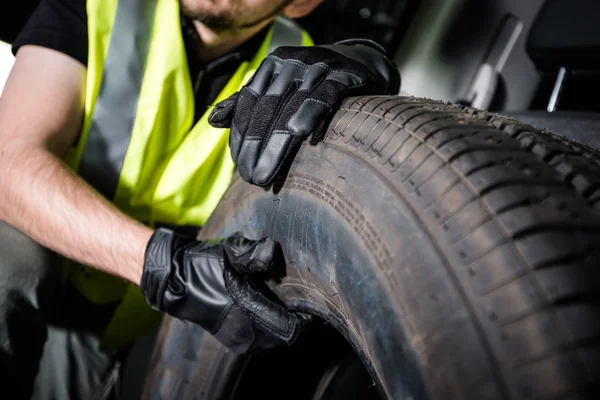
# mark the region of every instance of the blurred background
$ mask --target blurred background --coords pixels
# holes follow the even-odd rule
[[[6,80],[14,62],[14,58],[10,50],[10,45],[4,42],[0,42],[0,94],[1,94]]]

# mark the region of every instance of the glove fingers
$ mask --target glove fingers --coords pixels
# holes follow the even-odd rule
[[[229,141],[232,158],[237,167],[237,171],[243,180],[251,182],[252,178],[252,172],[261,149],[261,136],[252,135],[253,132],[262,133],[269,123],[273,115],[269,116],[268,111],[274,112],[272,106],[263,110],[260,100],[270,85],[273,78],[281,68],[281,64],[270,58],[266,58],[247,86],[242,89],[235,113]],[[252,126],[257,124],[253,119],[258,119],[262,125],[262,130]]]
[[[237,164],[238,172],[245,181],[258,184],[254,178],[255,169],[264,148],[276,128],[275,120],[283,112],[288,109],[288,103],[287,99],[295,93],[299,83],[295,81],[288,82],[286,86],[278,77],[274,80],[273,84],[275,88],[274,91],[279,92],[285,85],[285,92],[281,95],[266,95],[261,97],[258,101],[251,116],[247,116],[250,120],[247,132],[242,143]]]
[[[347,78],[344,82],[328,78],[320,84],[309,94],[289,120],[287,126],[289,130],[293,135],[301,138],[305,138],[315,131],[327,116],[339,102],[349,86],[359,82],[354,82],[351,78]]]
[[[302,66],[295,63],[286,63],[281,65],[275,72],[277,76],[269,86],[268,90],[266,91],[265,96],[283,96],[288,91],[289,87],[302,79],[305,73],[305,69]]]
[[[265,187],[271,185],[277,176],[280,176],[280,171],[286,171],[290,166],[294,157],[301,145],[302,140],[292,135],[287,131],[274,131],[265,146],[259,158],[253,173],[253,183],[258,186]]]
[[[400,90],[401,79],[398,68],[389,58],[385,57],[385,50],[380,50],[380,45],[374,42],[362,39],[352,40],[357,44],[365,43],[362,45],[353,45],[349,46],[345,45],[338,45],[324,46],[355,62],[360,63],[363,67],[364,72],[368,71],[371,78],[369,94],[377,94],[386,95],[399,94]]]
[[[264,137],[269,134],[271,127],[273,118],[280,102],[280,97],[274,96],[269,96],[260,98],[251,112],[243,115],[239,113],[239,117],[248,127],[240,146],[239,154],[237,160],[237,169],[239,174],[245,181],[253,183],[253,172],[260,154],[262,150]]]
[[[296,315],[288,310],[272,293],[267,293],[268,289],[265,284],[262,290],[256,288],[251,285],[248,279],[240,275],[232,269],[225,269],[225,278],[226,286],[236,305],[240,307],[252,320],[257,325],[269,334],[265,335],[258,335],[253,346],[261,346],[257,341],[263,340],[266,348],[284,344],[289,344],[295,339],[302,328],[304,322]]]
[[[270,57],[267,57],[261,64],[256,73],[252,77],[249,82],[247,86],[253,92],[260,97],[264,94],[269,87],[274,76],[274,75],[278,73],[281,68],[281,63]]]
[[[231,267],[241,274],[262,274],[272,272],[274,265],[284,265],[285,263],[281,247],[278,243],[269,238],[264,238],[257,241],[251,240],[239,235],[228,240],[224,245],[224,249]]]
[[[229,143],[232,159],[237,164],[240,153],[243,143],[250,121],[250,117],[253,113],[258,100],[257,95],[247,88],[243,88],[238,95],[233,117],[233,122],[231,128],[229,139]]]
[[[289,167],[295,155],[301,144],[302,140],[290,134],[288,127],[288,122],[310,94],[314,87],[319,87],[319,81],[323,80],[330,70],[323,64],[318,63],[311,66],[307,71],[295,64],[290,64],[294,68],[283,68],[279,78],[284,77],[291,85],[302,77],[302,83],[297,89],[286,94],[288,99],[280,108],[273,126],[271,134],[267,140],[263,140],[263,148],[256,163],[253,173],[253,183],[259,186],[269,186],[279,173]],[[272,86],[276,86],[276,80]],[[272,91],[271,87],[268,92]]]
[[[235,94],[224,100],[216,104],[212,110],[208,118],[209,124],[217,128],[230,128],[236,106],[237,101],[238,97],[238,91]]]

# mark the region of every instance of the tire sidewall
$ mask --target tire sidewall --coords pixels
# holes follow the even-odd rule
[[[317,314],[336,327],[351,343],[365,364],[380,392],[388,398],[465,398],[472,381],[488,380],[484,354],[463,299],[444,266],[445,260],[407,201],[384,176],[358,155],[328,144],[313,145],[305,144],[298,154],[284,181],[267,190],[250,185],[236,178],[200,234],[201,239],[225,237],[238,232],[251,239],[269,237],[281,243],[287,262],[287,275],[279,282],[271,282],[270,286],[290,308]],[[178,370],[173,375],[184,376],[190,390],[179,387],[177,399],[192,396],[194,381],[201,381],[204,388],[215,387],[209,398],[217,398],[235,384],[241,363],[229,360],[235,357],[194,327],[167,318],[155,354],[156,371]],[[214,347],[208,352],[199,342],[194,358],[187,355],[187,369],[202,369],[203,373],[184,371],[179,357],[172,353],[173,344],[192,336],[202,337]],[[160,385],[153,371],[148,378],[147,394]],[[210,382],[225,373],[231,381],[217,385]]]

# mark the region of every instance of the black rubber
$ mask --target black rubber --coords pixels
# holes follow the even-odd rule
[[[315,313],[342,332],[360,355],[381,395],[392,399],[514,399],[599,398],[600,354],[599,290],[600,286],[600,154],[589,148],[490,113],[424,99],[391,96],[353,98],[345,101],[329,126],[322,143],[303,145],[285,180],[269,191],[235,180],[202,233],[202,237],[218,237],[239,231],[253,239],[266,235],[282,243],[288,264],[287,277],[271,286],[294,309]],[[231,354],[198,328],[167,318],[162,327],[143,398],[231,398],[246,361]],[[288,399],[294,388],[287,388],[281,396]]]

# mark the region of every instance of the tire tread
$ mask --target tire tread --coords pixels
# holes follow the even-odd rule
[[[599,366],[599,359],[583,350],[591,348],[597,356],[600,339],[600,325],[594,317],[600,310],[600,272],[600,153],[588,147],[496,114],[448,103],[409,97],[367,96],[345,100],[325,135],[325,142],[335,146],[347,147],[380,171],[426,217],[422,220],[430,232],[452,249],[449,265],[473,309],[474,318],[491,350],[491,355],[500,367],[499,375],[511,398],[553,399],[562,396],[597,393],[599,389],[590,372]]]

